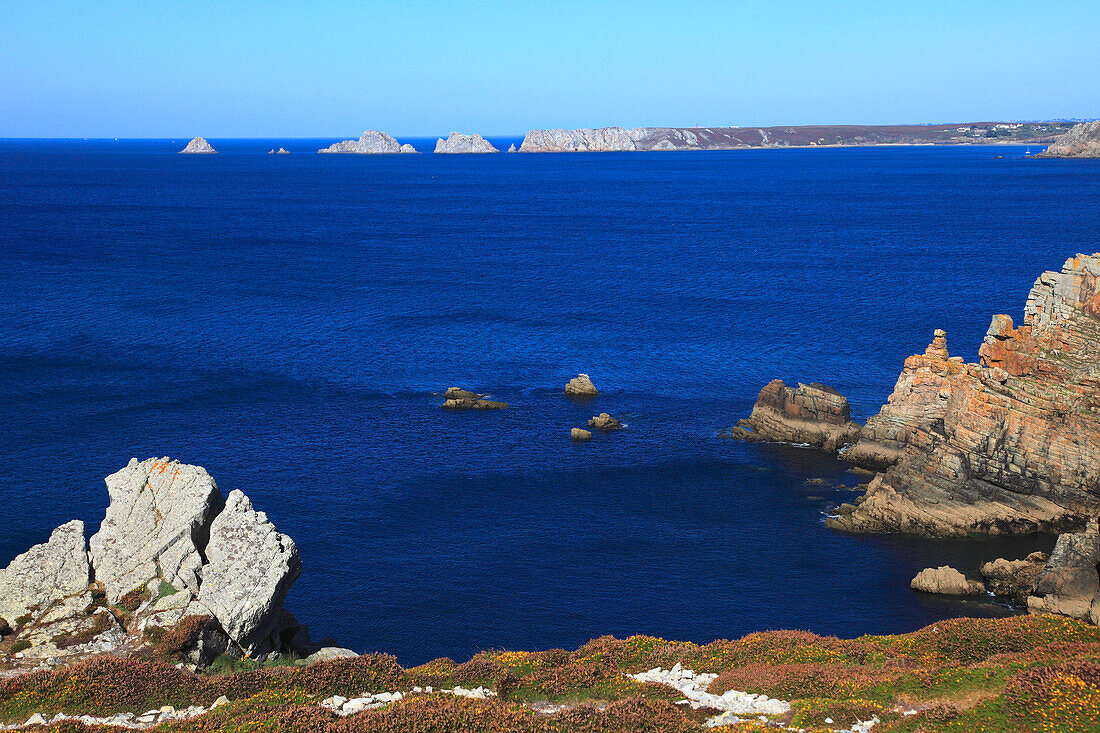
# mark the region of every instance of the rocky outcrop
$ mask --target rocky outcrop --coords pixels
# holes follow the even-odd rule
[[[268,154],[289,154],[289,151],[282,147],[277,148],[279,149],[272,149],[268,151]]]
[[[574,441],[586,441],[591,440],[592,436],[591,431],[575,427],[571,429],[570,438]]]
[[[1100,157],[1100,119],[1090,122],[1077,124],[1064,134],[1060,136],[1042,153],[1034,157]]]
[[[318,150],[319,153],[370,154],[394,154],[416,152],[411,146],[399,144],[397,140],[386,133],[374,130],[369,130],[363,132],[358,140],[346,140]]]
[[[1046,565],[1036,580],[1033,593],[1027,600],[1028,610],[1033,613],[1053,613],[1079,619],[1100,623],[1100,577],[1096,568],[1100,560],[1100,534],[1094,520],[1083,533],[1069,533],[1060,535]]]
[[[938,330],[926,353],[909,357],[886,406],[865,425],[858,443],[843,454],[843,459],[881,471],[872,481],[856,512],[826,522],[836,529],[861,532],[897,531],[930,536],[961,536],[970,533],[1002,534],[1076,530],[1100,513],[1100,255],[1079,255],[1066,261],[1061,272],[1045,272],[1036,280],[1025,305],[1023,323],[1016,328],[1008,315],[994,316],[979,352],[980,364],[969,364],[948,355],[945,334]]]
[[[142,645],[151,627],[169,628],[189,618],[199,622],[194,631],[195,661],[208,662],[222,652],[263,659],[289,645],[306,654],[317,650],[306,630],[281,606],[287,591],[302,571],[297,549],[289,537],[278,532],[263,513],[255,511],[245,494],[235,489],[225,503],[213,479],[204,469],[166,458],[131,462],[106,480],[110,501],[102,526],[86,547],[82,522],[75,521],[57,528],[45,544],[35,546],[0,571],[0,616],[13,620],[27,658],[61,657],[114,651]]]
[[[451,132],[447,139],[438,138],[434,151],[438,154],[469,154],[496,153],[501,152],[479,134],[468,135],[456,132]]]
[[[609,128],[566,130],[559,129],[547,130],[529,130],[520,146],[519,152],[598,152],[633,151],[638,149],[634,136],[641,136],[642,127],[631,130],[620,127],[607,127]]]
[[[509,147],[507,151],[509,153],[513,153],[517,152],[517,149],[514,143],[509,146]]]
[[[564,394],[575,397],[593,397],[599,395],[599,391],[593,383],[588,375],[582,373],[568,382],[564,388]]]
[[[215,154],[217,152],[204,137],[196,137],[190,141],[184,149],[180,151],[180,154]]]
[[[55,602],[85,591],[89,586],[90,574],[83,523],[75,520],[55,529],[46,543],[36,545],[17,557],[4,569],[0,570],[0,617],[15,623],[24,616],[42,611]]]
[[[918,573],[911,582],[912,589],[928,593],[948,595],[971,595],[983,593],[985,589],[981,582],[969,580],[959,571],[947,565],[936,568],[927,568]]]
[[[248,498],[237,489],[230,493],[222,512],[212,521],[201,588],[198,598],[199,604],[209,610],[232,640],[246,653],[251,654],[262,647],[280,620],[278,613],[287,592],[301,572],[301,564],[295,544],[289,537],[277,531],[263,512],[256,512]],[[277,643],[267,643],[266,649],[278,648]]]
[[[507,403],[485,399],[488,395],[481,394],[455,387],[449,387],[445,394],[445,401],[441,408],[451,410],[464,410],[468,409],[481,410],[490,410],[505,409],[509,407]]]
[[[731,437],[752,441],[771,441],[804,444],[830,451],[835,451],[857,440],[860,434],[860,426],[850,420],[850,408],[846,398],[833,388],[820,384],[798,384],[797,388],[788,388],[781,379],[772,381],[762,389],[749,418],[741,420],[730,433]]]
[[[980,568],[987,590],[995,595],[1010,598],[1018,603],[1025,604],[1034,587],[1036,580],[1043,571],[1047,560],[1046,554],[1041,552],[1033,552],[1024,560],[1008,560],[1001,558],[983,564]]]
[[[604,432],[608,432],[622,429],[623,425],[619,420],[611,416],[607,413],[602,413],[589,419],[588,423],[588,427],[600,430]]]

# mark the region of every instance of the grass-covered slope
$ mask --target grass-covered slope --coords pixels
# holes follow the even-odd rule
[[[137,712],[165,706],[208,705],[223,695],[232,701],[192,720],[162,724],[156,731],[298,731],[353,732],[504,731],[550,733],[613,731],[700,731],[712,712],[674,704],[682,696],[670,687],[631,680],[624,674],[679,664],[696,671],[719,673],[709,691],[735,689],[792,701],[792,711],[781,720],[791,727],[815,730],[839,729],[876,715],[881,721],[874,731],[897,733],[903,731],[1100,731],[1100,629],[1056,616],[1022,616],[1003,619],[962,619],[942,622],[910,634],[845,640],[792,631],[756,633],[737,640],[698,645],[639,636],[623,640],[603,636],[574,651],[483,652],[461,665],[445,659],[403,670],[390,655],[373,655],[314,664],[197,675],[163,661],[99,657],[65,669],[32,673],[0,682],[0,722],[20,722],[37,712],[49,717],[58,711],[103,716],[124,711]],[[482,700],[424,693],[344,718],[318,705],[325,698],[431,687],[482,686],[495,688],[499,696]],[[566,705],[554,714],[537,713],[528,703],[551,700]],[[61,730],[105,730],[67,721]],[[764,729],[763,723],[743,723],[734,730]]]

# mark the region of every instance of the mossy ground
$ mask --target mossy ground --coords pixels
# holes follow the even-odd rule
[[[701,731],[710,711],[694,711],[673,703],[681,696],[666,686],[638,683],[623,675],[655,667],[669,668],[678,662],[694,671],[719,673],[710,691],[737,689],[792,701],[786,724],[808,730],[839,728],[876,715],[881,733],[930,731],[1041,732],[1100,731],[1100,628],[1054,616],[1022,616],[1003,619],[962,619],[942,622],[910,634],[845,640],[792,631],[769,632],[701,645],[637,636],[622,640],[602,636],[574,651],[486,651],[461,664],[445,658],[404,670],[391,656],[379,654],[315,664],[193,674],[164,661],[99,657],[61,670],[38,672],[0,682],[0,721],[21,722],[35,712],[103,715],[211,703],[223,694],[233,702],[193,720],[160,725],[159,731],[302,731],[349,732],[509,731],[543,733],[615,731]],[[476,700],[439,694],[415,696],[343,719],[317,705],[325,697],[428,687],[485,686],[499,691],[498,699]],[[524,703],[543,700],[569,703],[567,709],[551,715],[537,713]],[[762,730],[760,723],[745,723],[734,730]],[[91,729],[72,722],[61,729],[76,731]]]

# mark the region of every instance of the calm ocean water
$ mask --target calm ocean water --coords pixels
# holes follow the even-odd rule
[[[462,660],[480,648],[574,647],[597,635],[644,633],[703,642],[769,628],[803,628],[837,635],[907,631],[947,616],[1004,612],[990,604],[933,599],[910,592],[907,582],[919,568],[950,562],[972,571],[980,560],[1051,546],[1051,538],[951,542],[839,535],[822,526],[823,511],[849,498],[857,478],[814,450],[724,441],[716,434],[748,413],[758,390],[771,378],[829,383],[848,395],[861,422],[887,398],[905,357],[924,349],[935,327],[946,328],[951,351],[972,360],[993,312],[1019,315],[1033,278],[1076,252],[1100,250],[1100,163],[1023,160],[1021,148],[894,148],[521,156],[266,156],[273,145],[304,154],[332,141],[213,141],[219,156],[177,156],[183,141],[0,141],[0,478],[7,521],[0,525],[0,566],[65,520],[82,518],[94,532],[108,500],[102,479],[131,458],[168,455],[207,467],[225,492],[240,487],[299,545],[306,570],[286,603],[314,632],[361,651],[389,651],[408,665],[446,654]],[[487,391],[513,405],[505,412],[451,415],[437,408],[451,384]],[[628,430],[573,446],[567,432],[601,410],[625,417]],[[586,406],[560,395],[569,376],[589,372],[604,394]]]

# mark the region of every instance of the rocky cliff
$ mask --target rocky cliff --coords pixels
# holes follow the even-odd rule
[[[496,153],[501,152],[479,134],[468,135],[456,132],[451,132],[447,139],[438,139],[434,151],[438,154],[465,154]]]
[[[317,151],[321,153],[374,154],[416,153],[411,145],[402,145],[393,137],[383,132],[372,130],[363,132],[358,140],[346,140]]]
[[[110,502],[100,529],[86,544],[83,524],[75,520],[56,529],[46,543],[31,548],[0,572],[0,613],[24,643],[21,655],[29,660],[74,657],[100,652],[134,648],[190,617],[196,621],[195,661],[207,662],[222,652],[262,659],[293,645],[306,654],[316,650],[305,631],[281,605],[289,588],[302,569],[294,541],[276,530],[264,513],[255,511],[245,494],[235,489],[225,501],[213,479],[203,468],[164,458],[131,462],[106,479]]]
[[[1039,157],[1100,157],[1100,120],[1078,124],[1056,139]]]
[[[926,352],[908,358],[887,404],[868,421],[857,444],[842,455],[845,460],[882,471],[872,481],[856,511],[828,521],[836,529],[861,532],[897,531],[932,536],[959,536],[971,533],[1023,533],[1079,529],[1088,518],[1100,515],[1100,254],[1071,257],[1059,272],[1043,272],[1030,291],[1019,328],[1007,314],[994,316],[979,352],[980,364],[968,364],[948,353],[945,333],[938,330]]]
[[[210,145],[210,143],[202,137],[196,137],[190,141],[186,147],[179,152],[182,154],[213,154],[218,152]]]

